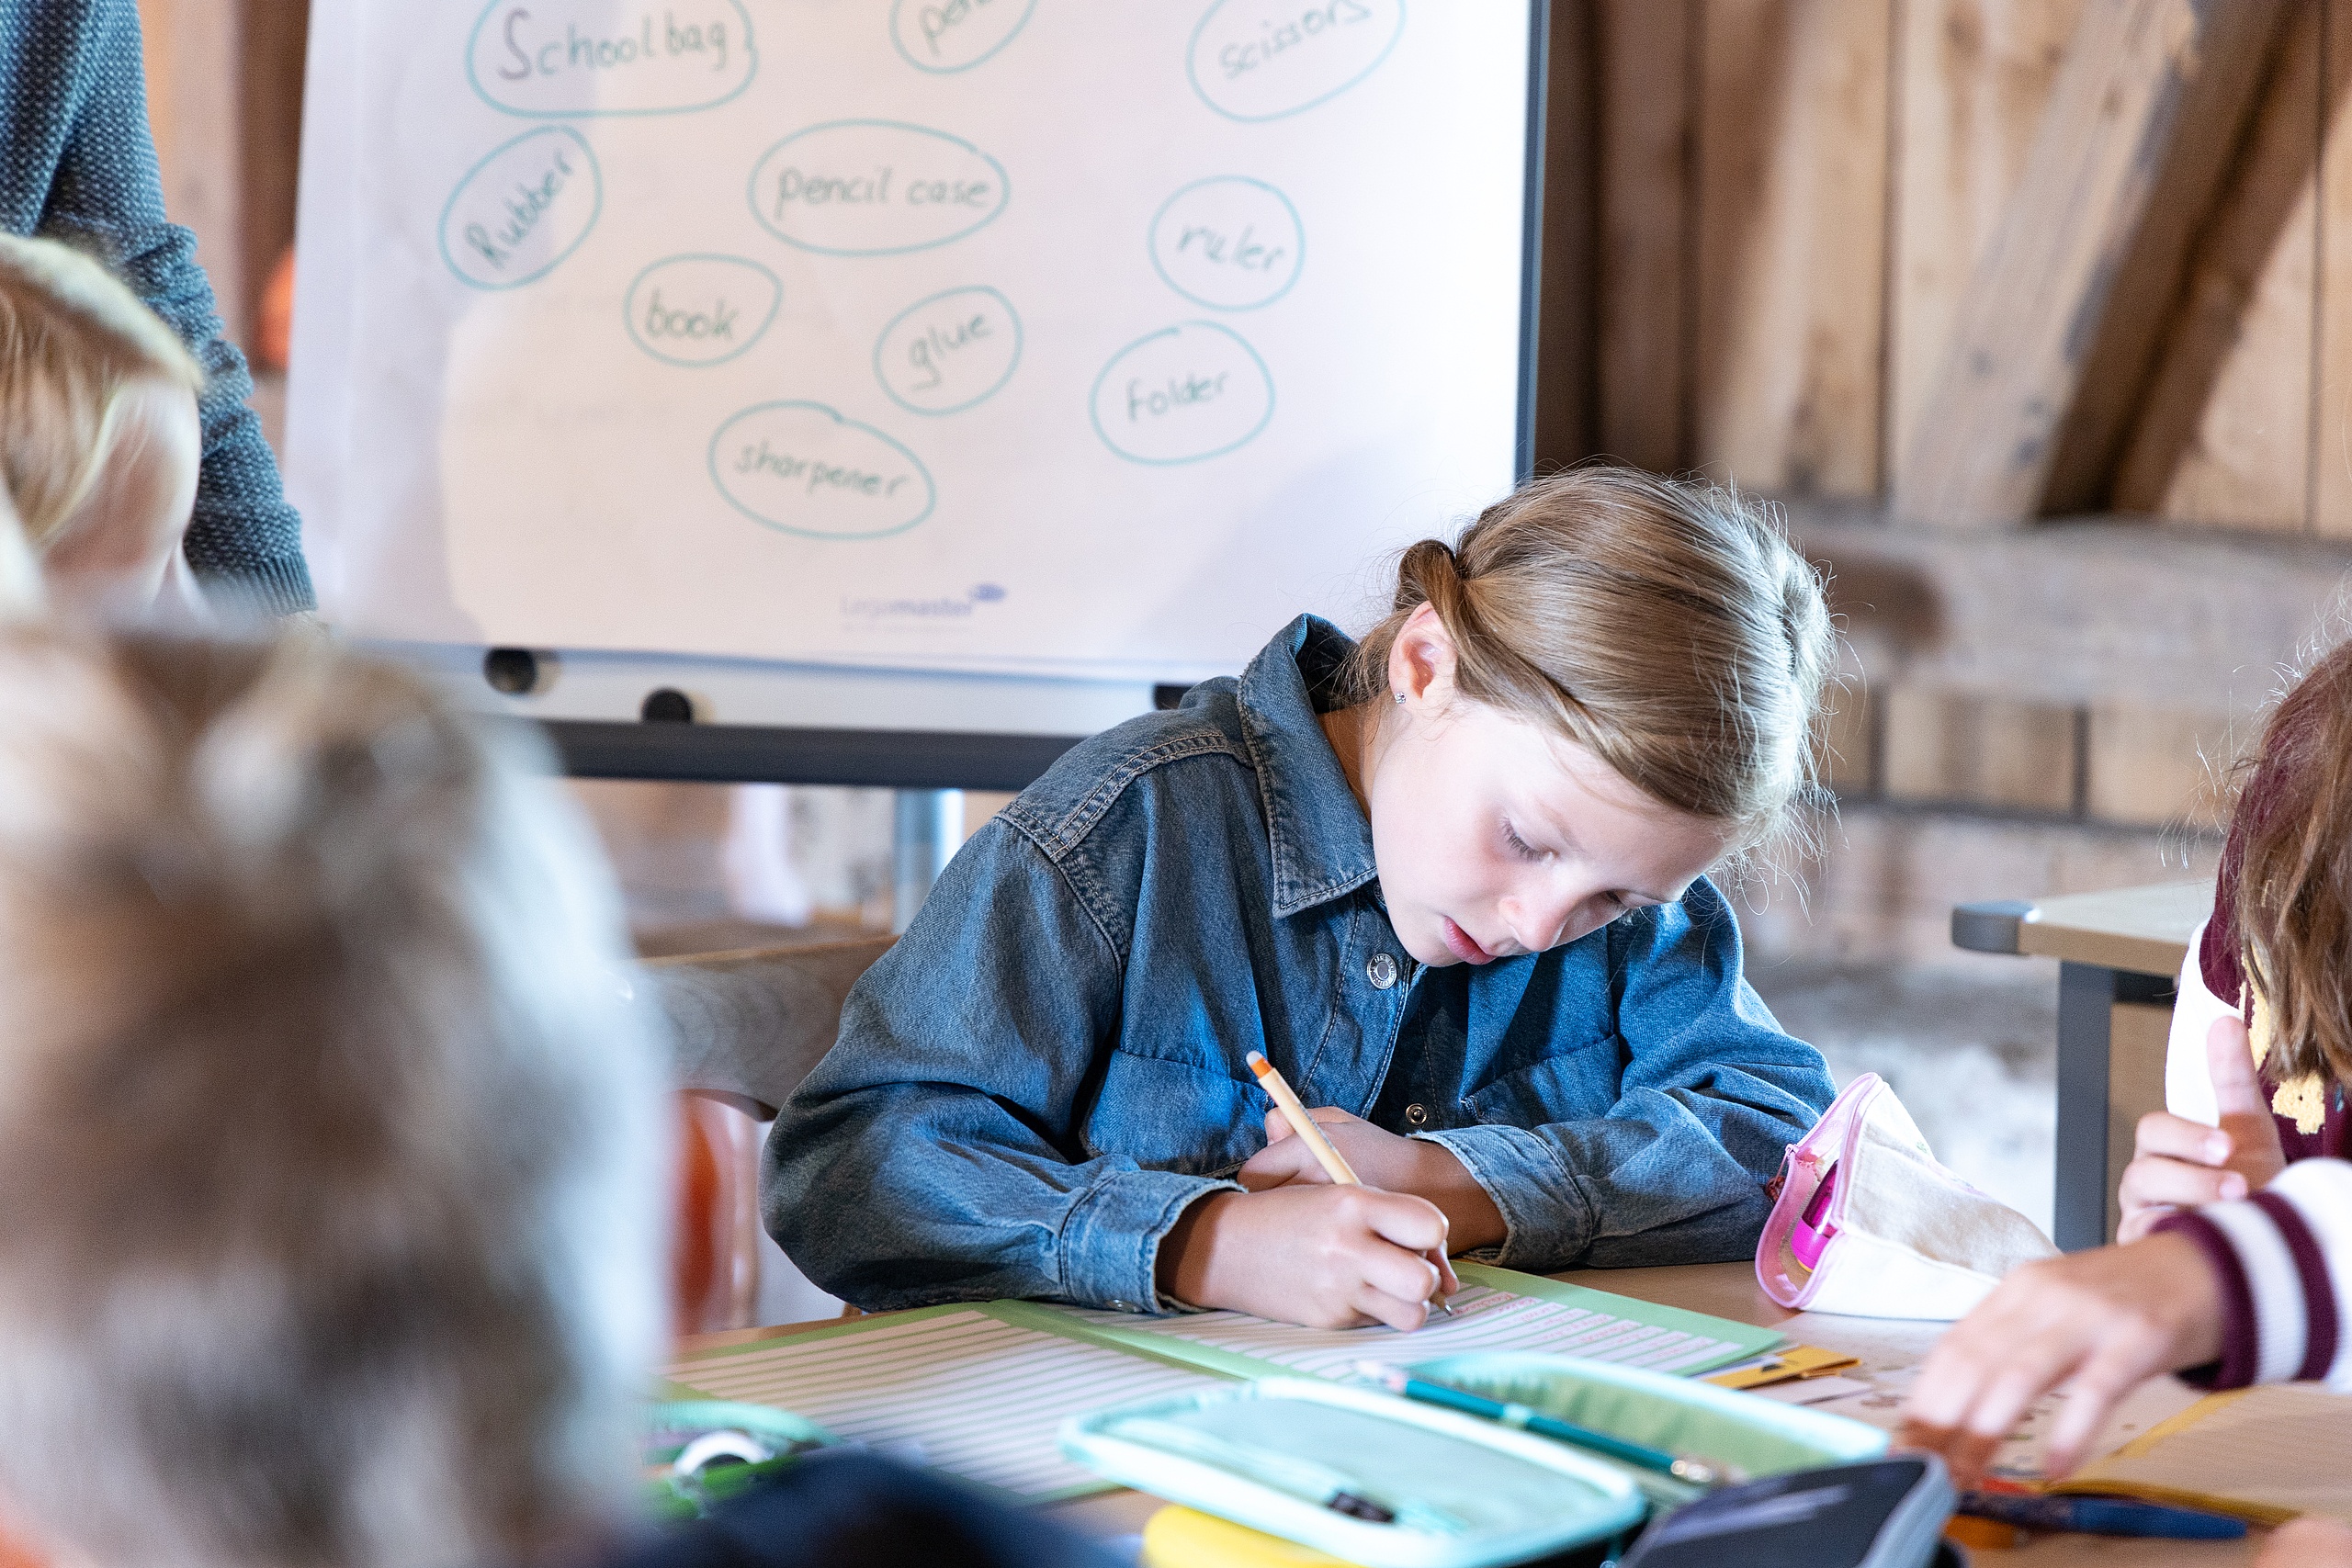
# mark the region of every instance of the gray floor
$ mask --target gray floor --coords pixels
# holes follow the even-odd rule
[[[1749,977],[1784,1028],[1821,1048],[1840,1088],[1860,1072],[1874,1071],[1892,1085],[1940,1160],[1968,1181],[2024,1213],[2047,1232],[2051,1219],[2053,1168],[2056,965],[2041,960],[1987,959],[1939,964],[1841,964],[1804,961],[1751,964]]]

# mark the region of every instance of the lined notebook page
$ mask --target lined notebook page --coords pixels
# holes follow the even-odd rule
[[[2310,1384],[2269,1385],[2208,1398],[2113,1454],[2084,1466],[2060,1490],[2118,1491],[2156,1499],[2222,1507],[2272,1524],[2305,1512],[2352,1520],[2352,1398]]]
[[[839,1436],[876,1447],[892,1446],[899,1456],[1034,1500],[1044,1500],[1106,1487],[1099,1476],[1061,1458],[1057,1430],[1067,1416],[1131,1400],[1228,1384],[1229,1380],[1000,1321],[975,1308],[848,1333],[808,1335],[676,1363],[664,1372],[672,1380],[717,1399],[780,1406],[811,1419]]]
[[[1453,1315],[1437,1314],[1410,1336],[1383,1326],[1341,1330],[1317,1330],[1279,1324],[1231,1311],[1151,1319],[1118,1313],[1086,1311],[1072,1314],[1101,1328],[1168,1336],[1268,1361],[1295,1371],[1330,1376],[1348,1376],[1357,1360],[1415,1361],[1473,1351],[1529,1351],[1569,1355],[1676,1374],[1754,1353],[1753,1345],[1676,1327],[1655,1325],[1598,1311],[1479,1285],[1467,1285],[1452,1299]],[[1780,1336],[1759,1330],[1756,1337],[1776,1344]]]

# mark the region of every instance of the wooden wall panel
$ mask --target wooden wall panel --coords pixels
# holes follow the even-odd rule
[[[2325,0],[2324,31],[2326,130],[2322,147],[2318,202],[2319,248],[2313,439],[2311,520],[2313,532],[2335,537],[2352,537],[2352,0]]]
[[[1744,488],[1805,495],[1871,497],[1879,489],[1891,15],[1887,0],[1706,0],[1700,9],[1697,289],[1693,457],[1710,471]]]
[[[2091,705],[2087,727],[2086,807],[2090,816],[2105,821],[2159,827],[2187,824],[2205,830],[2225,827],[2227,785],[2235,747],[2228,714],[2185,712],[2139,702],[2109,702]]]
[[[1914,438],[1974,266],[1982,259],[2017,183],[2084,0],[1896,0],[1897,36],[1889,315],[1887,448],[1890,484],[1898,482],[1904,450]]]
[[[2178,521],[2295,531],[2307,527],[2311,507],[2313,340],[2317,326],[2317,169],[2322,131],[2323,6],[2315,3],[2296,6],[2273,63],[2249,141],[2195,253],[2188,281],[2171,319],[2158,367],[2116,476],[2111,504],[2120,511],[2158,513]]]
[[[2154,367],[2155,347],[2178,295],[2192,242],[2239,145],[2289,6],[2281,0],[2086,0],[2009,206],[1962,307],[1894,494],[1905,519],[1989,526],[2019,524],[2041,513],[2086,510],[2098,503]]]
[[[1690,354],[1689,303],[1695,265],[1690,232],[1694,209],[1692,88],[1699,0],[1600,0],[1595,11],[1599,85],[1600,215],[1597,441],[1600,453],[1658,472],[1675,470],[1687,463]]]
[[[1548,38],[1537,355],[1532,439],[1534,471],[1544,472],[1577,462],[1593,453],[1597,435],[1594,334],[1599,321],[1595,290],[1597,184],[1596,138],[1598,64],[1594,53],[1596,0],[1554,0]]]
[[[2073,708],[1940,691],[1897,687],[1878,694],[1883,712],[1883,789],[1891,799],[1951,803],[2060,815],[2075,809],[2078,725]]]

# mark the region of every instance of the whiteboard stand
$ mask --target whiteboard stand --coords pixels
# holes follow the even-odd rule
[[[892,930],[902,934],[961,842],[965,803],[963,791],[951,789],[922,790],[902,789],[897,792],[894,807],[893,860],[894,867]]]

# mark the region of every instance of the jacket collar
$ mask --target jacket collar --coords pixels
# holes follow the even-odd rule
[[[1318,706],[1330,706],[1335,681],[1354,643],[1328,622],[1301,615],[1253,659],[1239,682],[1238,701],[1244,738],[1251,754],[1271,839],[1275,916],[1283,918],[1353,891],[1377,877],[1370,827],[1348,784],[1344,771],[1317,722]]]

